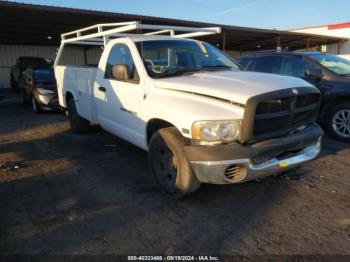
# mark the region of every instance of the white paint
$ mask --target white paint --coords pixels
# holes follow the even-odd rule
[[[238,103],[245,104],[249,98],[260,94],[277,90],[290,88],[298,86],[312,86],[299,78],[282,76],[274,74],[270,74],[244,71],[219,71],[217,72],[202,72],[190,75],[171,78],[158,79],[154,81],[156,86],[162,88],[179,90],[189,92],[198,93],[230,100]]]
[[[208,97],[210,96],[245,104],[250,97],[276,90],[300,86],[311,86],[308,83],[298,78],[250,72],[216,72],[198,73],[193,75],[163,79],[153,79],[148,76],[142,60],[134,42],[137,37],[120,38],[109,41],[101,57],[98,68],[89,67],[55,66],[55,72],[58,83],[59,98],[61,106],[66,107],[64,99],[66,92],[71,92],[77,102],[78,112],[88,120],[100,124],[102,128],[146,150],[147,146],[146,136],[147,124],[152,119],[161,119],[171,123],[181,132],[185,129],[190,130],[193,123],[200,120],[223,120],[242,119],[244,114],[244,108],[222,101]],[[132,84],[103,78],[109,53],[112,47],[118,43],[126,44],[129,48],[140,77],[140,84]],[[84,92],[92,94],[91,98],[79,95],[78,87],[76,83],[81,81],[89,81]],[[142,36],[142,40],[153,39],[164,39],[164,37],[156,36]],[[106,87],[106,92],[99,91],[100,86]],[[191,134],[182,132],[184,136],[191,138]],[[166,37],[170,40],[176,38]]]

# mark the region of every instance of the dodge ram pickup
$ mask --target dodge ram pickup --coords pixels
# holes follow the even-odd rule
[[[215,47],[206,42],[190,39],[198,36],[220,33],[220,28],[197,28],[169,27],[139,24],[137,21],[128,23],[102,24],[64,34],[55,62],[55,75],[57,80],[59,103],[66,112],[73,132],[79,134],[86,132],[91,124],[98,124],[105,130],[147,151],[150,170],[153,177],[160,190],[173,197],[179,198],[196,191],[202,183],[225,184],[244,182],[289,170],[315,158],[320,152],[323,130],[315,123],[320,103],[320,93],[314,86],[299,78],[243,71],[235,61]],[[63,52],[72,45],[77,50],[82,46],[94,47],[102,53],[99,59],[98,65],[94,66],[85,59],[86,65],[70,65],[64,57]],[[85,34],[95,29],[96,33]],[[169,31],[170,36],[163,35]]]

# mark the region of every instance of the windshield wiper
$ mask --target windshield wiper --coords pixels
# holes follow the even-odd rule
[[[231,69],[238,70],[236,68],[225,65],[214,65],[212,66],[207,66],[200,68],[191,68],[175,69],[171,70],[158,74],[155,75],[156,78],[169,77],[184,75],[193,74],[197,72],[204,71],[211,71],[228,70],[233,70]]]
[[[157,74],[155,77],[159,78],[164,77],[176,76],[192,74],[197,72],[201,70],[200,69],[192,68],[186,68],[182,69],[176,69],[167,71],[160,74]]]
[[[236,70],[236,68],[230,66],[224,65],[214,65],[210,66],[206,66],[201,69],[208,70],[220,70],[225,69],[229,70],[234,69]]]

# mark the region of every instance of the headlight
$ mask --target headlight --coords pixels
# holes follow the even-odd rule
[[[192,138],[196,140],[211,142],[230,142],[238,140],[240,131],[241,120],[229,120],[225,121],[198,121],[192,124]]]
[[[37,89],[38,93],[43,95],[47,94],[51,94],[56,93],[54,91],[42,88],[37,88],[36,91]]]

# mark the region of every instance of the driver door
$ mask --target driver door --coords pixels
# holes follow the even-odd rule
[[[132,143],[137,143],[144,140],[144,136],[142,134],[145,124],[138,116],[140,102],[143,96],[143,90],[137,70],[132,56],[128,46],[122,43],[116,43],[111,49],[107,61],[103,76],[100,76],[98,82],[94,87],[94,93],[97,117],[99,122],[103,128],[116,135]],[[120,64],[127,65],[130,72],[130,79],[125,81],[119,81],[114,77],[112,72],[113,66]]]

